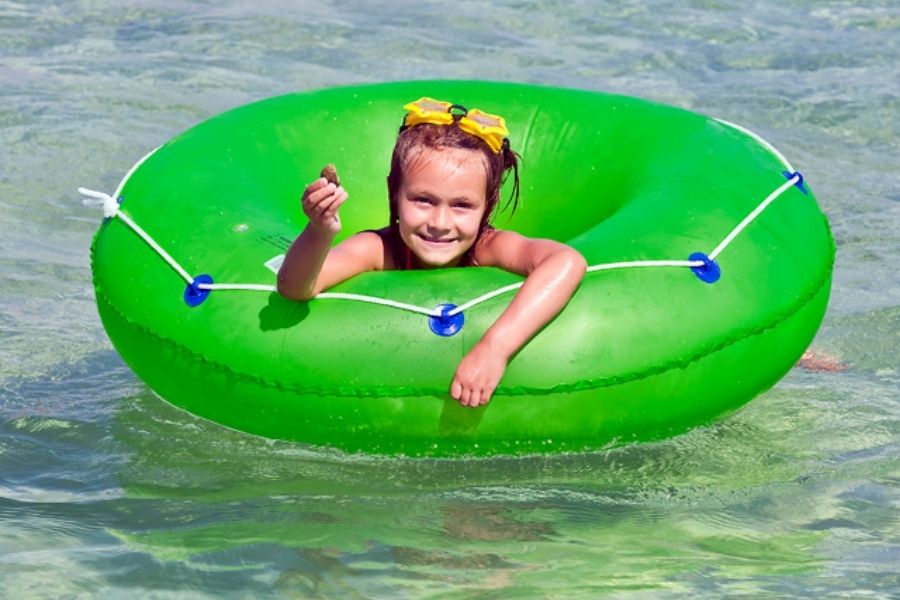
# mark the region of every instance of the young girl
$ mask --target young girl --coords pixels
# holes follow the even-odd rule
[[[527,278],[508,307],[458,365],[450,386],[450,395],[464,406],[476,407],[488,403],[511,358],[565,307],[587,270],[584,258],[569,246],[552,240],[528,238],[511,231],[496,230],[489,223],[499,202],[501,184],[510,171],[514,172],[513,211],[518,199],[518,157],[510,148],[503,118],[425,97],[404,107],[407,111],[394,149],[388,179],[390,225],[380,230],[357,233],[332,249],[332,241],[341,228],[338,210],[349,196],[342,186],[320,178],[307,186],[300,202],[309,222],[288,251],[278,275],[278,292],[292,300],[309,300],[321,292],[363,271],[471,266],[495,266]]]

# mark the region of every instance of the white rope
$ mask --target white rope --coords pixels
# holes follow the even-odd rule
[[[132,166],[126,173],[118,185],[114,194],[112,195],[82,187],[77,188],[80,193],[87,198],[83,199],[83,204],[87,206],[102,206],[105,218],[112,218],[118,215],[119,209],[119,205],[118,200],[125,185],[135,171],[151,156],[159,149],[159,146],[145,155]]]
[[[77,191],[86,197],[82,203],[87,206],[102,206],[105,218],[113,218],[117,217],[136,233],[155,251],[190,285],[195,279],[189,274],[148,234],[121,210],[116,198],[102,192],[79,187]]]
[[[214,283],[210,284],[204,283],[200,283],[196,285],[196,289],[207,291],[225,290],[232,291],[249,291],[272,292],[277,292],[277,287],[272,285],[260,284],[218,284]]]
[[[664,267],[699,267],[704,265],[703,261],[656,260],[649,260],[647,261],[637,261],[610,263],[594,265],[587,268],[587,272],[592,272],[625,268]]]
[[[155,250],[166,263],[170,265],[190,286],[194,281],[194,277],[192,276],[148,234],[120,209],[117,216],[142,238],[151,248]]]
[[[766,140],[754,132],[737,124],[721,119],[715,119],[720,123],[730,127],[751,137],[781,161],[787,170],[792,173],[796,171],[784,155],[780,152],[771,144]]]
[[[117,200],[126,183],[135,170],[155,152],[158,148],[146,155],[133,166],[123,178],[113,196],[100,192],[81,187],[77,190],[86,197],[82,202],[89,206],[102,206],[105,218],[118,217],[141,238],[190,285],[194,285],[195,279],[145,231],[121,210]],[[730,122],[718,119],[720,123],[733,128],[753,138],[778,158],[787,169],[794,175],[770,194],[728,234],[708,256],[712,261],[776,199],[792,186],[803,180],[784,156],[765,140],[751,131]],[[431,317],[441,317],[441,312],[437,310],[377,297],[348,293],[325,292],[317,295],[314,299],[355,301],[399,309]],[[642,260],[599,264],[588,266],[587,273],[627,268],[673,267],[691,268],[704,266],[704,261],[674,260]],[[524,281],[493,290],[456,307],[447,313],[446,317],[452,317],[498,296],[517,290],[523,286]],[[198,283],[197,289],[207,291],[221,290],[277,292],[277,286],[262,284],[217,283]]]
[[[135,171],[151,156],[162,146],[155,148],[149,152],[136,162],[126,173],[120,182],[113,195],[114,198],[119,198],[125,185]]]
[[[760,215],[764,209],[788,189],[801,180],[800,174],[795,174],[792,178],[788,180],[773,192],[732,230],[709,255],[710,260],[714,260],[734,239],[740,233],[754,220]]]
[[[92,200],[84,199],[85,205],[102,205],[106,216],[113,217],[117,216],[163,258],[189,285],[194,283],[194,278],[148,234],[120,209],[114,198],[104,193],[80,187],[78,191]],[[314,299],[355,301],[399,309],[431,317],[440,317],[441,313],[437,310],[377,297],[346,293],[325,292],[317,295]],[[800,180],[800,175],[795,175],[772,193],[733,229],[709,255],[710,260],[714,260],[731,242],[777,198]],[[628,268],[649,268],[670,267],[685,268],[700,267],[704,265],[704,261],[668,260],[646,260],[642,261],[627,261],[592,265],[587,268],[587,272],[595,272]],[[453,317],[498,296],[517,290],[523,286],[525,282],[517,282],[497,289],[482,295],[456,307],[447,313],[446,317]],[[216,290],[277,292],[277,286],[263,284],[201,283],[196,286],[199,290],[212,291]]]
[[[654,261],[635,261],[600,264],[589,266],[586,271],[593,272],[625,268],[639,267],[699,267],[704,265],[703,261],[652,260]],[[524,281],[518,283],[509,285],[485,294],[455,308],[447,313],[447,317],[452,317],[484,302],[498,296],[520,288],[524,285]]]
[[[440,317],[440,312],[435,310],[382,298],[348,293],[326,293],[319,293],[315,298],[320,299],[345,300],[355,301],[400,309],[429,316]],[[277,293],[277,286],[262,284],[215,284],[200,283],[196,285],[197,289],[205,291],[255,291]]]
[[[400,309],[420,314],[431,317],[438,317],[442,314],[437,310],[394,301],[387,299],[348,293],[332,293],[326,292],[315,295],[315,299],[321,299],[344,300],[356,301]]]
[[[710,260],[714,260],[730,243],[778,197],[802,178],[798,175],[794,175],[790,180],[783,184],[771,194],[752,212],[728,234],[716,248],[708,255]],[[704,266],[704,261],[651,260],[649,261],[635,261],[611,263],[592,265],[587,268],[587,273],[625,268],[662,267],[687,267],[691,268]],[[776,157],[790,173],[795,173],[795,170],[785,156],[766,140],[754,132],[737,124],[721,119],[715,119],[719,122],[745,134],[752,138]],[[520,288],[525,282],[520,282],[490,292],[459,306],[448,313],[451,317],[495,297]]]
[[[524,285],[524,281],[519,283],[508,285],[483,295],[468,302],[458,306],[447,313],[447,317],[452,317],[481,303],[498,296],[520,288]]]

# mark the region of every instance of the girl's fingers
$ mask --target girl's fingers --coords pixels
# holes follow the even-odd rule
[[[489,386],[467,385],[463,385],[458,379],[454,378],[450,388],[450,394],[453,399],[458,401],[463,406],[476,407],[487,404],[491,399],[494,388]]]
[[[333,196],[329,197],[322,201],[317,209],[323,217],[328,215],[329,213],[333,214],[337,209],[347,198],[347,193],[341,188],[338,189]]]
[[[450,392],[451,396],[454,400],[461,401],[462,395],[462,386],[458,380],[454,379],[451,385]]]
[[[486,389],[481,392],[479,403],[479,405],[485,405],[490,401],[493,390]]]
[[[471,398],[472,392],[470,388],[464,388],[460,399],[460,403],[464,406],[469,406]]]
[[[325,198],[334,193],[334,186],[331,184],[327,184],[310,191],[308,187],[308,193],[304,193],[302,200],[305,205],[315,205],[322,201]]]
[[[341,188],[338,188],[338,192],[336,194],[332,204],[330,208],[335,208],[339,206],[345,202],[348,197],[348,193]]]
[[[320,189],[326,187],[329,183],[324,177],[320,177],[309,184],[306,189],[310,192],[313,192]]]
[[[308,214],[322,215],[336,200],[342,196],[346,196],[346,192],[341,188],[337,188],[332,184],[328,184],[328,186],[310,195],[303,205]]]
[[[463,372],[462,376],[460,373],[455,374],[450,386],[450,396],[455,400],[459,402],[461,406],[473,407],[474,408],[489,403],[497,384],[490,378],[478,377],[480,376],[470,377],[468,373]]]
[[[499,381],[493,382],[487,387],[486,387],[482,395],[482,404],[487,404],[491,399],[496,390],[496,388],[499,383]]]
[[[327,185],[328,182],[323,178],[321,178],[314,181],[307,186],[304,191],[301,198],[302,202],[307,202],[311,195],[320,190]]]
[[[313,212],[319,215],[323,215],[334,203],[339,197],[337,193],[332,194],[327,196],[320,201],[312,208]]]
[[[329,207],[323,212],[322,216],[327,219],[332,218],[337,214],[337,211],[341,205],[345,202],[348,197],[347,193],[344,193],[333,201]]]

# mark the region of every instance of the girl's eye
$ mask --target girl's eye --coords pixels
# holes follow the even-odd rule
[[[433,203],[431,199],[426,197],[414,197],[413,202],[421,204],[427,204],[429,205]]]
[[[470,203],[465,202],[462,202],[454,204],[454,207],[457,208],[464,210],[471,210],[474,206]]]

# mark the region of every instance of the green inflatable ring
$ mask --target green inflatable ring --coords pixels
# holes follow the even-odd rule
[[[679,109],[632,98],[584,91],[492,82],[420,81],[328,89],[273,98],[227,112],[186,131],[144,158],[103,203],[108,217],[93,239],[92,264],[99,312],[112,343],[134,372],[164,399],[196,415],[251,434],[371,453],[444,456],[576,451],[671,436],[728,414],[773,384],[789,370],[808,345],[823,317],[829,295],[834,248],[825,217],[799,174],[767,143],[737,126]],[[569,243],[594,266],[563,313],[514,357],[491,403],[477,409],[461,407],[448,396],[448,386],[459,360],[505,308],[522,278],[493,268],[365,273],[308,302],[289,302],[272,291],[277,260],[305,223],[298,201],[301,190],[327,162],[335,162],[351,198],[342,210],[343,236],[384,225],[388,218],[385,178],[404,103],[425,95],[504,115],[510,128],[512,147],[522,155],[522,205],[511,219],[499,218],[494,225]],[[462,328],[453,336],[434,335],[425,314],[444,302],[464,307]],[[246,289],[209,289],[213,284],[249,284]]]

